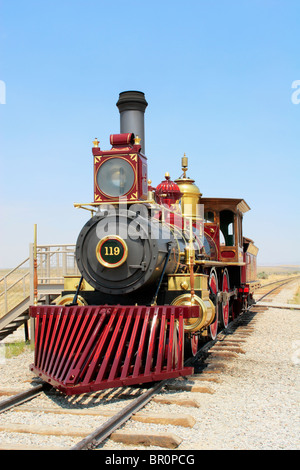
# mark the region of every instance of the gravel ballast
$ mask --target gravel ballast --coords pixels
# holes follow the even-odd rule
[[[270,308],[257,314],[250,324],[253,330],[245,339],[241,346],[244,352],[223,362],[227,365],[219,375],[220,382],[200,382],[214,389],[214,394],[186,392],[179,393],[166,392],[178,397],[194,399],[201,405],[197,408],[186,408],[176,405],[165,405],[151,402],[142,410],[151,413],[181,413],[192,414],[197,421],[193,428],[186,428],[179,426],[147,424],[147,429],[154,429],[158,432],[173,433],[181,437],[182,441],[177,450],[231,449],[236,450],[255,449],[266,450],[282,449],[286,450],[299,449],[299,381],[300,343],[299,310],[285,309]],[[29,351],[17,357],[6,359],[2,356],[5,346],[2,342],[0,349],[0,390],[18,390],[27,389],[33,377],[28,365],[33,362],[33,352]],[[11,435],[1,432],[0,441],[9,442],[16,440],[22,444],[59,445],[70,446],[79,440],[75,438],[64,438],[17,434]],[[91,403],[86,395],[74,398],[60,397],[64,406],[93,407],[105,407],[106,399]],[[99,417],[79,417],[68,415],[64,418],[67,426],[98,427]],[[0,425],[4,423],[27,423],[29,418],[28,413],[10,411],[0,415]],[[291,299],[299,285],[299,281],[283,288],[280,293],[273,297],[273,301],[284,303]],[[62,406],[60,400],[45,396],[36,397],[37,407]],[[37,424],[55,424],[56,416],[38,411],[36,415]],[[139,448],[107,440],[101,449],[132,449]],[[122,430],[134,430],[141,433],[146,429],[143,423],[131,421],[123,426]],[[114,405],[117,410],[126,405],[116,396]]]

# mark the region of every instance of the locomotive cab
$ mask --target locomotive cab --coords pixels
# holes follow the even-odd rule
[[[206,226],[210,228],[212,224],[216,224],[219,229],[219,249],[218,260],[221,261],[239,262],[243,262],[243,249],[242,228],[243,214],[251,209],[246,202],[242,199],[214,198],[201,198],[201,203],[204,204],[205,221],[207,222]]]

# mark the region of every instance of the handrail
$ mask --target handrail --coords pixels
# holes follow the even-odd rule
[[[28,257],[22,262],[14,268],[12,269],[1,278],[0,277],[0,282],[1,282],[6,278],[9,276],[23,265],[31,259]],[[39,245],[38,244],[37,249],[41,248],[60,247],[74,247],[77,245],[73,244],[63,244],[59,245],[51,244],[49,245]],[[51,254],[58,253],[72,253],[71,249],[70,251],[63,251],[51,252]],[[46,253],[50,253],[50,251],[46,251],[48,252],[43,252]]]
[[[17,266],[7,273],[1,278],[0,277],[0,282],[2,281],[11,274],[18,269],[24,264],[29,261],[30,258],[29,257],[26,259],[21,263]]]
[[[39,285],[44,288],[49,285],[50,292],[55,282],[63,285],[64,275],[73,274],[77,271],[75,256],[75,244],[56,244],[40,245],[37,245],[38,271],[39,275],[38,277]],[[1,306],[0,317],[1,318],[13,309],[29,295],[32,299],[33,287],[33,245],[30,243],[30,253],[28,258],[27,258],[0,278],[1,291],[0,294]],[[39,295],[46,295],[44,290]],[[21,269],[22,271],[16,272]]]
[[[10,286],[6,288],[6,292],[8,291],[21,281],[25,279],[25,277],[26,277],[30,274],[29,271],[28,271],[11,285]],[[5,291],[4,291],[0,293],[0,297],[5,294]]]
[[[40,243],[37,247],[37,249],[41,248],[56,247],[74,247],[77,245],[73,244],[62,244],[58,245],[54,244],[40,245]]]

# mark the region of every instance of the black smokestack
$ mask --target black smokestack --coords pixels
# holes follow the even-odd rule
[[[144,116],[145,110],[148,104],[145,98],[144,93],[137,91],[126,91],[120,93],[118,102],[116,104],[119,110],[120,114],[120,133],[133,133],[141,138],[141,150],[145,155],[145,143],[144,120]]]

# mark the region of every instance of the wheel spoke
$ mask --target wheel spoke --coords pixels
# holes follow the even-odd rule
[[[218,290],[218,281],[217,274],[215,268],[213,268],[210,273],[209,280],[209,285],[212,292],[215,296],[217,296]],[[210,335],[212,339],[215,339],[217,335],[218,327],[218,305],[217,300],[214,301],[215,305],[215,319],[213,323],[209,326]]]
[[[225,329],[228,325],[229,319],[229,299],[225,300],[227,301],[222,300],[222,325]],[[228,271],[226,268],[223,273],[222,284],[222,291],[225,292],[229,292],[229,278]]]

